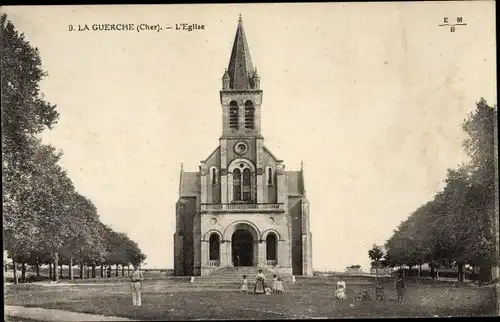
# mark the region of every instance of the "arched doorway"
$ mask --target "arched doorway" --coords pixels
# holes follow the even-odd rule
[[[209,245],[210,243],[209,252],[209,260],[216,260],[218,261],[220,257],[220,242],[219,235],[215,233],[212,233],[209,239]]]
[[[231,239],[232,243],[232,259],[234,266],[254,266],[254,256],[253,252],[254,246],[254,240],[253,236],[251,232],[245,229],[237,229],[233,234]]]
[[[277,239],[275,234],[270,232],[267,236],[266,241],[266,259],[270,261],[276,261],[277,259]]]

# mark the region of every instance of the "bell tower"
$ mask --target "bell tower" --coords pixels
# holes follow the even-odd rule
[[[309,204],[306,197],[303,171],[285,171],[285,165],[265,146],[261,128],[261,114],[262,94],[260,77],[252,62],[242,20],[240,15],[228,64],[222,76],[220,94],[222,125],[219,146],[201,162],[198,172],[187,172],[181,169],[179,199],[176,209],[176,233],[174,237],[175,271],[177,275],[207,275],[216,272],[240,275],[241,271],[231,270],[233,266],[263,267],[267,273],[274,272],[283,276],[312,274],[311,236],[309,221]]]
[[[240,201],[258,203],[257,188],[262,178],[262,160],[263,138],[261,134],[261,115],[262,93],[260,86],[260,77],[253,65],[243,25],[242,19],[240,15],[228,66],[222,77],[222,89],[220,93],[220,99],[222,110],[222,134],[220,138],[221,158],[221,202],[226,203],[238,200],[238,192],[233,191],[227,184],[232,184],[233,176],[228,170],[232,162],[238,159],[242,160],[242,172],[246,167],[243,162],[249,163],[247,173],[251,170],[251,177],[246,179],[252,181],[248,185],[252,191],[242,191]]]
[[[255,137],[260,136],[260,106],[262,102],[262,92],[260,88],[260,77],[253,65],[243,26],[241,15],[240,15],[237,29],[231,54],[228,67],[225,71],[222,80],[222,89],[220,92],[220,97],[222,108],[223,122],[223,137]]]

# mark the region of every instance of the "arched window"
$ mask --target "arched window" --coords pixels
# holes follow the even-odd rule
[[[247,168],[243,170],[243,182],[242,186],[243,190],[243,201],[247,201],[247,202],[251,200],[251,173],[250,169]]]
[[[239,169],[235,169],[233,172],[233,200],[237,201],[241,200],[241,172]]]
[[[210,260],[219,260],[220,241],[219,236],[218,234],[214,233],[212,234],[211,235],[209,241],[210,246],[209,257]]]
[[[217,168],[215,167],[211,167],[210,170],[210,181],[212,185],[218,184],[217,183]]]
[[[277,239],[275,234],[273,233],[269,233],[266,239],[266,259],[269,260],[277,260]]]
[[[239,127],[239,109],[238,105],[236,101],[232,101],[230,102],[229,111],[229,127],[232,129],[236,129],[236,131]]]
[[[232,194],[232,201],[237,202],[243,202],[250,203],[254,201],[255,187],[255,167],[253,163],[246,159],[240,158],[241,159],[236,159],[231,162],[228,168],[229,173],[231,173],[233,177],[232,180],[233,184],[228,187],[233,191],[229,193]]]
[[[245,106],[245,128],[248,129],[254,129],[254,119],[255,109],[252,102],[250,101],[246,101]]]
[[[273,174],[273,169],[271,167],[267,167],[266,172],[267,185],[273,185],[273,180],[274,182],[273,177],[274,179]]]

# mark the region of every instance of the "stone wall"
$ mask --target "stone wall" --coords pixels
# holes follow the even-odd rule
[[[289,197],[288,203],[291,220],[291,248],[292,258],[292,271],[294,275],[302,275],[302,212],[301,197]]]

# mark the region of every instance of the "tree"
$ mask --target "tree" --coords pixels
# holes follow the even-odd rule
[[[29,209],[29,205],[33,204],[32,200],[24,201],[23,196],[30,196],[32,180],[31,173],[35,164],[31,161],[40,144],[34,136],[57,122],[58,116],[54,106],[43,100],[39,92],[39,82],[45,74],[42,69],[38,49],[32,47],[29,42],[25,40],[24,35],[17,32],[5,14],[0,17],[1,29],[1,63],[2,77],[1,86],[2,152],[2,184],[4,196],[3,202],[4,220],[4,230],[6,247],[14,260],[21,247],[36,247],[35,241],[31,236],[38,230],[33,220],[34,213]],[[15,274],[17,266],[14,261]]]
[[[469,165],[471,170],[470,177],[471,190],[475,190],[470,195],[471,205],[477,221],[475,227],[477,228],[475,241],[476,245],[471,247],[479,247],[483,253],[480,258],[475,258],[475,262],[480,259],[481,270],[485,270],[493,264],[499,262],[500,247],[495,231],[498,232],[499,228],[498,220],[495,216],[496,178],[497,171],[496,167],[495,146],[495,139],[498,135],[497,130],[497,106],[489,106],[482,97],[476,104],[476,108],[462,124],[462,128],[468,135],[463,144],[466,152],[471,159]]]
[[[1,17],[1,56],[2,78],[1,86],[2,150],[2,172],[4,231],[5,248],[14,262],[14,269],[17,274],[17,261],[21,262],[24,274],[26,262],[37,266],[42,263],[53,263],[56,271],[59,263],[71,266],[76,255],[82,268],[85,263],[92,265],[94,277],[96,263],[103,263],[107,260],[117,264],[141,262],[145,257],[136,244],[126,237],[106,228],[99,220],[96,208],[90,200],[78,194],[64,168],[58,164],[62,153],[49,145],[44,145],[37,136],[44,130],[52,128],[57,122],[59,115],[55,106],[44,100],[39,88],[39,84],[42,78],[47,75],[42,69],[40,56],[37,48],[33,48],[23,35],[18,33],[4,13]],[[58,280],[58,275],[55,271],[54,279]]]
[[[376,276],[378,279],[378,269],[380,266],[380,262],[384,255],[384,253],[382,247],[375,244],[374,244],[372,248],[372,249],[369,250],[368,253],[369,256],[372,261],[372,263],[376,270]]]
[[[93,276],[95,276],[95,265],[102,262],[105,256],[105,245],[104,232],[98,216],[96,207],[89,199],[75,192],[73,199],[71,214],[72,219],[70,226],[71,231],[70,236],[66,243],[64,251],[68,259],[68,265],[72,268],[75,258],[83,264],[83,259],[87,258],[93,266]],[[73,279],[73,272],[70,268],[70,279]]]
[[[32,47],[30,43],[25,39],[24,34],[19,34],[12,23],[7,20],[7,15],[3,14],[0,19],[1,24],[2,52],[1,58],[2,78],[2,129],[3,149],[4,153],[15,154],[23,151],[24,141],[32,135],[39,134],[46,128],[51,128],[57,121],[59,114],[55,111],[56,106],[44,101],[40,95],[39,84],[43,77],[47,75],[42,69],[41,61],[38,49]]]
[[[495,236],[494,225],[499,225],[495,218],[495,167],[496,107],[491,107],[481,98],[473,112],[469,114],[462,127],[468,136],[463,143],[464,148],[471,160],[455,169],[449,169],[445,179],[445,188],[430,201],[417,209],[396,230],[386,243],[387,252],[384,261],[384,265],[396,266],[401,265],[429,264],[432,270],[444,265],[454,265],[458,267],[458,279],[463,282],[465,265],[479,266],[483,269],[490,266],[498,260],[499,246]]]

